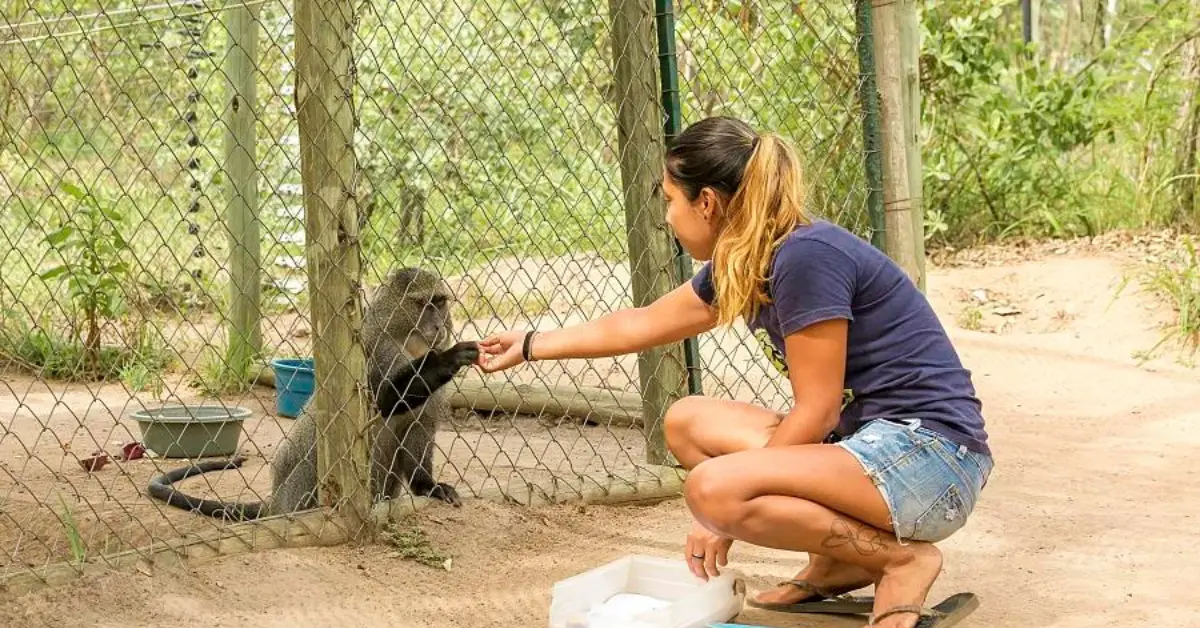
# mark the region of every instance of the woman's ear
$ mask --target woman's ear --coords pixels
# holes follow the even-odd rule
[[[715,220],[718,208],[718,198],[714,191],[710,187],[706,187],[701,190],[698,200],[700,212],[705,221],[710,222]]]

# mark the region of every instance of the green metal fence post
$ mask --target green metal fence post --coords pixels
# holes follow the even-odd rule
[[[674,13],[672,0],[656,0],[656,18],[664,119],[664,140],[668,146],[681,131],[681,111],[675,43]],[[693,395],[702,394],[701,361],[698,349],[698,340],[694,337],[684,339],[685,366],[688,374],[688,383],[689,393]],[[679,281],[686,281],[692,274],[692,261],[677,239],[674,242]]]
[[[871,231],[870,241],[876,248],[885,251],[886,224],[882,193],[883,175],[880,118],[874,52],[871,0],[856,0],[857,49],[860,76],[859,85],[862,107],[862,126],[864,142],[864,155],[868,194],[866,201]]]

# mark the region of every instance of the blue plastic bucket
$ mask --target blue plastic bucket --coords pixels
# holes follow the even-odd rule
[[[306,359],[294,358],[274,359],[271,363],[275,376],[276,400],[276,410],[279,415],[291,418],[297,417],[314,392],[314,361],[311,357]]]

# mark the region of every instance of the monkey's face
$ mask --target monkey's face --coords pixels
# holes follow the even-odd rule
[[[452,345],[454,329],[450,311],[451,296],[440,282],[436,289],[425,295],[413,306],[420,307],[421,313],[415,330],[423,342],[427,343],[429,347],[439,350],[446,350]]]
[[[450,308],[454,298],[448,286],[436,272],[418,267],[405,267],[392,274],[385,289],[376,297],[373,307],[380,308],[377,312],[383,314],[381,321],[388,338],[403,345],[410,357],[414,358],[432,350],[444,350],[452,346],[454,332]]]
[[[452,345],[454,329],[450,311],[451,297],[448,290],[440,281],[426,289],[414,291],[407,296],[406,311],[416,313],[406,346],[412,356],[420,355],[432,349],[442,351]]]

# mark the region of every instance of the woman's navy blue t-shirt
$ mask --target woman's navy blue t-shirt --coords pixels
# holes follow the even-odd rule
[[[874,418],[920,419],[921,424],[976,452],[990,454],[981,409],[970,377],[926,297],[891,259],[859,237],[841,227],[823,220],[798,228],[784,240],[776,252],[769,282],[770,304],[761,307],[755,320],[747,322],[750,329],[759,337],[777,369],[786,374],[784,337],[815,323],[840,317],[849,321],[845,378],[847,397],[835,435],[846,437]],[[710,261],[691,279],[695,291],[708,304],[715,300]]]

